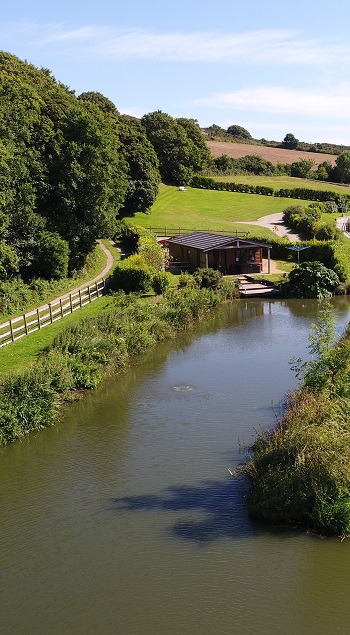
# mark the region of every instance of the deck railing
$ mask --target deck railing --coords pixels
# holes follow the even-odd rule
[[[106,282],[104,279],[97,282],[92,285],[61,297],[60,299],[49,303],[29,312],[0,324],[0,348],[15,341],[52,323],[63,318],[86,305],[99,298],[106,286]]]

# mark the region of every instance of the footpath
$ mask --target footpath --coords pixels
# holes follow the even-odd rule
[[[49,302],[52,304],[63,302],[68,299],[70,295],[73,295],[77,293],[81,290],[87,288],[85,287],[91,286],[95,283],[106,277],[112,268],[114,263],[114,259],[111,253],[105,246],[101,239],[97,241],[97,242],[106,255],[107,257],[107,261],[106,265],[101,273],[97,276],[91,280],[83,283],[72,290],[61,295]],[[37,313],[37,310],[41,311],[46,307],[48,303],[46,303],[29,313],[28,315]]]
[[[107,261],[105,267],[99,274],[89,281],[83,283],[71,290],[60,295],[56,298],[18,317],[11,318],[0,325],[0,348],[9,344],[17,340],[54,322],[63,318],[74,311],[99,298],[105,287],[105,278],[113,267],[115,260],[112,254],[100,239],[97,243],[107,256]]]

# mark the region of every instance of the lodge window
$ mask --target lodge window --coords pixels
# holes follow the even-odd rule
[[[253,249],[241,249],[243,250],[238,249],[237,251],[236,249],[236,261],[239,262],[250,262],[255,261],[255,250]]]

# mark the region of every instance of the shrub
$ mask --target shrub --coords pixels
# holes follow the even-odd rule
[[[231,280],[224,278],[222,278],[216,290],[220,297],[225,300],[231,300],[240,297],[239,284],[237,280]]]
[[[190,287],[195,288],[193,287],[198,287],[198,284],[192,275],[187,272],[182,272],[179,277],[178,284],[179,289],[186,287]]]
[[[146,293],[151,287],[152,277],[147,267],[127,265],[122,264],[117,265],[111,278],[110,286],[112,290],[122,290],[128,293],[135,292],[139,293],[141,292]]]
[[[169,287],[170,283],[168,275],[164,272],[162,271],[157,272],[152,278],[152,287],[154,291],[157,295],[164,294],[167,288]]]
[[[215,289],[217,288],[220,282],[222,275],[220,271],[215,270],[211,268],[199,268],[194,272],[193,277],[195,281],[200,288]]]
[[[305,262],[294,268],[290,273],[288,287],[291,294],[296,297],[311,298],[324,298],[332,295],[339,284],[339,279],[336,273],[332,270],[327,268],[319,262]]]

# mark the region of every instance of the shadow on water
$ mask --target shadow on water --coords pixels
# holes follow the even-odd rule
[[[111,505],[112,511],[123,512],[154,512],[177,513],[186,512],[187,518],[178,520],[167,529],[171,536],[185,541],[207,543],[222,539],[240,539],[268,533],[282,535],[290,535],[292,531],[290,527],[277,527],[253,521],[248,517],[247,508],[247,495],[250,487],[245,479],[229,479],[225,482],[211,481],[204,481],[197,486],[175,485],[168,488],[162,494],[133,496],[113,499]]]

